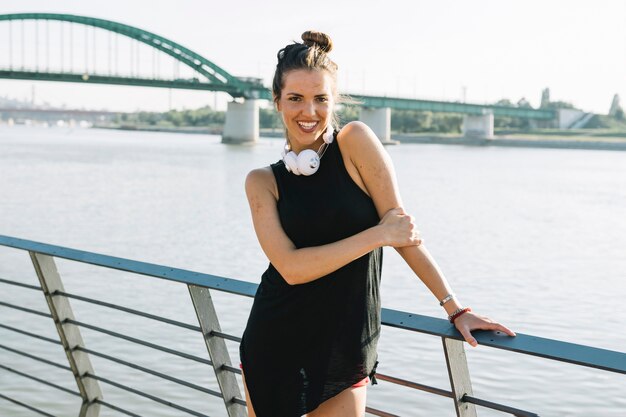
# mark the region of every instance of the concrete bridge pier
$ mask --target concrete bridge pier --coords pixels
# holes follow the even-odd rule
[[[259,135],[259,100],[247,99],[242,102],[228,102],[224,128],[222,136],[222,143],[235,144],[253,143],[258,141]]]
[[[483,114],[479,115],[470,115],[468,114],[464,115],[462,129],[464,138],[469,139],[494,139],[494,119],[493,112],[489,111],[483,111]]]
[[[395,144],[396,142],[391,140],[390,127],[391,122],[390,117],[390,107],[380,108],[368,108],[362,107],[360,110],[360,115],[359,119],[370,127],[383,144]]]

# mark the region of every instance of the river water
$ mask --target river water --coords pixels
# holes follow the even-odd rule
[[[462,303],[522,333],[626,352],[626,282],[626,152],[556,149],[500,148],[405,144],[386,148],[394,162],[406,210],[414,215],[427,245]],[[0,126],[0,234],[256,282],[268,264],[255,238],[243,187],[246,172],[278,160],[282,142],[264,138],[256,146],[227,146],[216,136],[98,130]],[[626,416],[626,376],[484,347],[466,348],[474,392],[477,397],[550,416],[607,417]],[[186,287],[178,284],[57,259],[66,290],[183,321],[197,324]],[[379,348],[379,372],[441,388],[450,389],[440,338],[383,327]],[[118,313],[72,299],[77,319],[194,354],[206,355],[203,341],[193,332]],[[217,386],[210,368],[83,328],[86,346],[216,390]],[[93,356],[95,373],[212,416],[226,415],[221,400]],[[439,317],[446,315],[431,294],[394,251],[386,248],[381,291],[384,307]],[[368,405],[403,416],[454,417],[451,400],[382,382],[368,388]],[[77,416],[79,399],[0,369],[0,392],[59,416]],[[223,331],[241,335],[252,299],[213,292]],[[71,374],[0,348],[0,364],[43,377],[76,391]],[[186,414],[101,383],[105,400],[146,416],[173,416]],[[65,364],[66,360],[60,347],[0,328],[0,344]],[[0,277],[32,284],[38,283],[27,254],[0,246]],[[0,306],[0,322],[51,337],[57,337],[51,320]],[[47,310],[42,294],[0,283],[0,300]],[[0,398],[0,416],[29,416],[33,413]],[[238,363],[237,343],[227,342],[234,363]],[[505,415],[479,408],[480,417]],[[103,407],[101,416],[122,415]]]

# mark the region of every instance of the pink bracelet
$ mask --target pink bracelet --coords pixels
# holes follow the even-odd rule
[[[472,311],[470,307],[466,307],[458,310],[454,312],[448,317],[450,322],[453,323],[458,317],[467,312]]]

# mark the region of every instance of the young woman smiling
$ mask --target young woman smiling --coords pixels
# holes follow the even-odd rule
[[[287,144],[282,159],[268,167],[253,170],[248,174],[245,187],[258,240],[270,263],[262,277],[240,345],[240,355],[249,416],[268,417],[355,417],[364,415],[367,383],[375,380],[381,309],[379,291],[383,246],[393,246],[449,313],[449,318],[471,346],[478,345],[470,332],[475,329],[499,330],[514,336],[510,329],[461,305],[423,243],[412,217],[404,211],[391,159],[374,133],[362,122],[351,122],[339,130],[334,111],[337,101],[337,65],[327,57],[333,46],[328,35],[307,30],[302,36],[303,43],[293,43],[280,50],[273,85],[274,102],[284,122]]]

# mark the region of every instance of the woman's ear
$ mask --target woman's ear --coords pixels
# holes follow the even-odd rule
[[[273,96],[273,100],[276,110],[276,111],[281,112],[281,108],[279,99],[275,96]]]

